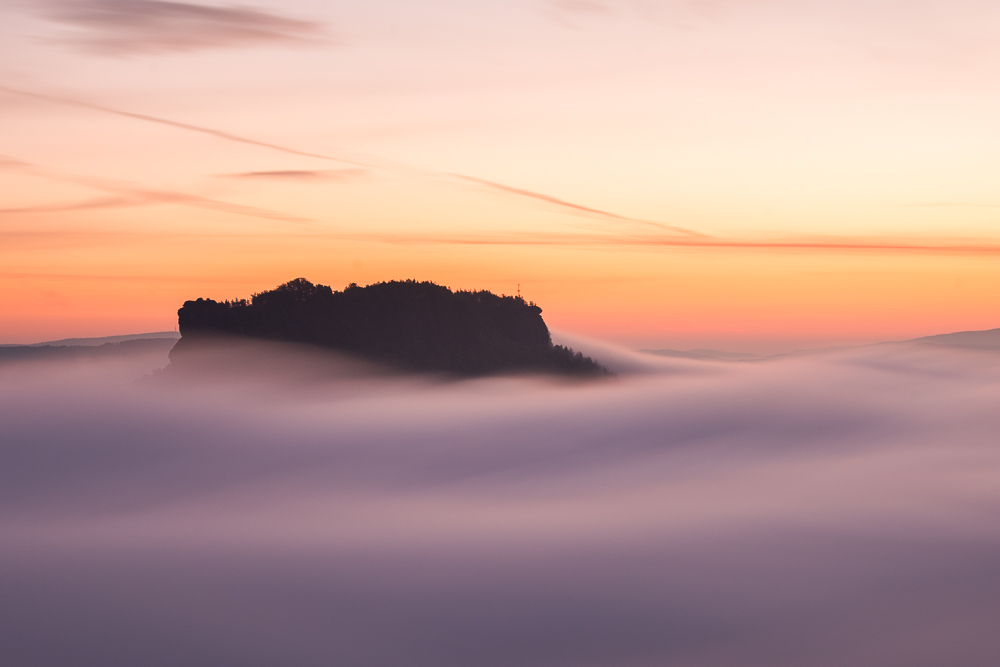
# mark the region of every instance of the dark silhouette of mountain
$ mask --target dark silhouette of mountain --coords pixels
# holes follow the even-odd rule
[[[174,345],[177,339],[173,337],[132,339],[120,342],[95,345],[17,345],[0,347],[0,364],[36,361],[66,361],[102,359],[135,352],[154,352],[158,350],[166,351]]]
[[[798,350],[791,352],[766,355],[757,355],[749,353],[735,353],[704,349],[682,351],[667,349],[643,349],[638,352],[664,357],[716,361],[765,361],[835,352],[872,346],[923,347],[945,348],[984,352],[1000,352],[1000,328],[987,330],[965,331],[934,335],[899,341],[888,341],[858,346],[837,346]]]
[[[1000,351],[1000,329],[976,331],[965,331],[917,338],[906,342],[928,346],[935,346],[977,350]]]
[[[86,338],[73,338],[29,344],[33,346],[98,346],[110,343],[117,343],[135,340],[150,339],[170,339],[177,340],[181,335],[175,331],[167,331],[165,332],[158,332]]]
[[[171,353],[171,362],[181,365],[187,351],[224,336],[231,336],[309,344],[342,351],[407,370],[473,375],[509,372],[547,372],[587,376],[606,375],[610,372],[597,362],[569,348],[553,345],[539,307],[519,297],[499,296],[487,291],[455,291],[431,282],[403,281],[382,282],[363,287],[353,284],[338,292],[299,277],[272,290],[253,295],[251,299],[217,302],[208,298],[185,302],[178,313],[181,338]]]

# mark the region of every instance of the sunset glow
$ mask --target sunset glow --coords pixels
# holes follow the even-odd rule
[[[275,667],[990,667],[1000,659],[1000,1],[959,0],[0,0],[0,667]]]
[[[345,4],[301,0],[240,6],[111,0],[3,4],[0,76],[0,343],[172,329],[184,299],[243,297],[301,275],[333,287],[407,277],[524,296],[540,304],[552,328],[645,347],[701,346],[768,351],[872,341],[996,326],[1000,296],[997,167],[996,4],[973,0],[955,3],[650,1],[388,2]]]

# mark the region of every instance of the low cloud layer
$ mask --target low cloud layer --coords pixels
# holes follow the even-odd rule
[[[381,375],[336,358],[262,348],[262,369],[240,377],[161,377],[135,385],[132,379],[165,362],[161,352],[94,362],[0,366],[0,535],[0,637],[13,664],[206,665],[729,665],[736,667],[977,664],[1000,651],[995,629],[1000,616],[1000,451],[996,443],[1000,357],[996,352],[913,345],[892,345],[762,363],[712,363],[618,355],[619,379],[582,385],[523,378],[455,382]]]
[[[161,0],[58,0],[46,4],[46,17],[73,29],[75,34],[66,37],[67,41],[87,50],[107,55],[126,55],[252,46],[263,44],[313,41],[321,36],[322,28],[318,23],[285,17],[252,8],[235,6],[216,6]]]

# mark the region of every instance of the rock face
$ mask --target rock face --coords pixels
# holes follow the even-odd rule
[[[246,300],[216,302],[210,299],[188,300],[178,312],[181,339],[171,353],[172,362],[181,362],[185,351],[195,349],[199,342],[232,336],[310,344],[335,349],[407,370],[444,372],[465,375],[533,371],[586,375],[605,375],[609,372],[595,361],[568,348],[553,345],[539,307],[518,297],[498,296],[487,291],[457,291],[430,282],[402,281],[381,282],[363,288],[353,284],[340,291],[299,278]]]

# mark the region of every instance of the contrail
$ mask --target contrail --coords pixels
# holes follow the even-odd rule
[[[46,213],[57,213],[122,207],[134,205],[132,201],[123,197],[114,197],[112,198],[93,199],[80,202],[60,204],[55,204],[9,208],[0,208],[0,215],[12,215]]]
[[[64,204],[58,204],[0,209],[0,215],[11,215],[58,212],[106,208],[117,208],[155,204],[171,204],[219,211],[234,214],[293,223],[314,224],[318,221],[258,207],[232,203],[174,191],[135,187],[130,184],[121,184],[105,179],[52,172],[26,162],[0,156],[0,168],[25,172],[53,181],[81,185],[111,194],[116,197]]]
[[[454,235],[356,234],[320,234],[320,237],[380,242],[404,245],[427,245],[592,247],[597,246],[682,248],[717,250],[851,252],[864,252],[1000,256],[1000,242],[990,240],[979,243],[972,241],[915,241],[911,242],[859,237],[822,238],[810,237],[794,237],[773,240],[729,239],[706,237],[687,238],[678,236],[609,236],[572,234]]]
[[[630,237],[571,234],[454,235],[354,233],[314,230],[295,234],[297,238],[371,242],[401,245],[482,246],[613,247],[648,247],[789,252],[857,252],[950,255],[1000,256],[1000,244],[995,240],[940,240],[912,241],[857,237],[828,238],[794,237],[778,240],[732,239],[668,237]],[[183,238],[208,238],[273,239],[274,235],[249,232],[215,232],[207,233],[191,231],[173,232],[113,232],[114,236]],[[0,232],[0,238],[43,238],[51,236],[65,237],[67,232],[36,231]],[[75,233],[81,238],[107,236],[107,232]],[[255,210],[246,215],[257,214]]]
[[[50,102],[93,110],[129,118],[136,119],[213,136],[235,142],[271,149],[289,154],[320,159],[373,168],[377,166],[356,161],[316,153],[312,153],[236,135],[224,131],[133,112],[124,111],[83,101],[31,92],[0,86],[0,90],[6,93],[44,100]]]
[[[584,212],[619,221],[649,225],[678,232],[687,235],[708,238],[704,235],[691,230],[654,221],[632,218],[576,204],[541,193],[514,187],[474,177],[453,173],[448,175],[464,180],[475,183],[504,192],[524,197],[536,199],[574,210]]]
[[[375,164],[304,151],[272,143],[259,141],[220,130],[133,112],[124,111],[79,100],[49,95],[0,86],[0,91],[44,101],[97,111],[199,133],[231,141],[269,149],[289,154],[332,161],[413,176],[413,169],[394,168],[381,164]],[[470,176],[453,173],[436,173],[417,168],[422,177],[438,178],[442,176],[464,180],[517,196],[544,201],[569,210],[601,217],[608,220],[653,226],[674,231],[689,236],[707,238],[706,235],[687,229],[658,222],[627,217],[601,210],[572,203],[555,197]]]

